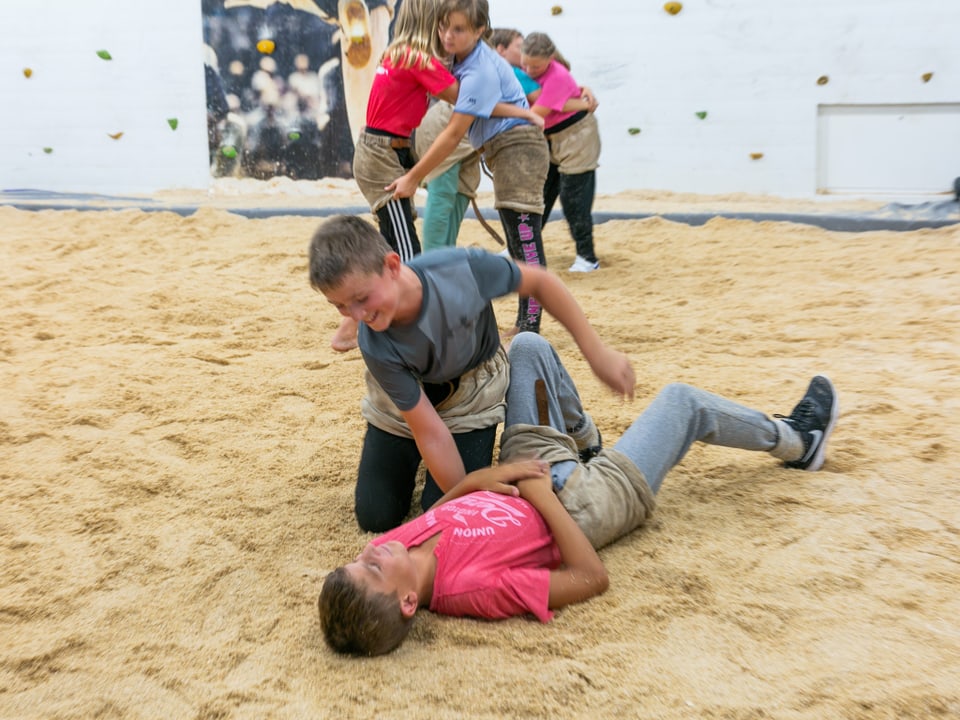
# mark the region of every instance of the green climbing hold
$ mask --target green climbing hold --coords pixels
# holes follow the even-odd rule
[[[176,118],[168,118],[167,121],[168,124],[172,130],[176,130],[178,126],[178,119]]]
[[[706,118],[708,113],[706,112],[708,111],[699,111],[695,113],[698,118],[702,120]]]
[[[235,147],[227,145],[221,148],[221,154],[225,157],[233,159],[237,156],[237,151]]]
[[[104,60],[112,60],[111,54],[106,50],[97,50],[97,56]]]
[[[635,135],[640,134],[641,130],[640,128],[634,127],[630,127],[632,128],[628,128],[627,132],[631,135]]]
[[[44,147],[43,150],[43,152],[47,154],[51,154],[53,152],[53,148],[51,147]]]
[[[301,138],[301,134],[296,131],[292,131],[288,133],[288,139],[292,141],[297,141]]]

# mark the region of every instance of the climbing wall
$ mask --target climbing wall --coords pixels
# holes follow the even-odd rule
[[[809,196],[819,192],[948,192],[960,170],[960,122],[951,114],[960,102],[959,1],[930,0],[921,6],[899,0],[691,0],[687,2],[490,0],[492,24],[548,33],[571,62],[576,79],[596,90],[603,151],[598,179],[600,193],[632,189],[706,193],[769,193],[784,196]],[[0,2],[0,25],[5,31],[0,53],[0,97],[4,98],[0,159],[0,189],[31,188],[76,192],[137,193],[177,187],[205,188],[210,182],[206,129],[200,1],[174,0],[149,4],[117,0],[90,1]],[[901,186],[863,187],[849,173],[885,157],[896,158]],[[901,106],[917,113],[893,135],[888,115]]]

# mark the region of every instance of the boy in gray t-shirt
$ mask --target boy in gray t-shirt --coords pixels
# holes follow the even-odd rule
[[[513,292],[534,298],[569,331],[596,375],[621,396],[633,397],[635,377],[629,358],[602,342],[572,295],[555,275],[540,266],[519,264],[481,250],[457,248],[421,255],[405,265],[371,224],[352,216],[340,215],[323,222],[310,243],[310,281],[340,313],[359,322],[358,343],[367,367],[367,395],[361,406],[367,423],[355,494],[355,512],[363,530],[382,532],[400,524],[408,513],[420,460],[427,466],[427,480],[420,503],[426,509],[473,470],[485,467],[492,461],[496,428],[504,417],[504,397],[510,375],[491,300]]]

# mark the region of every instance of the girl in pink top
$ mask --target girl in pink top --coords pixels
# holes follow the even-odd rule
[[[592,207],[596,185],[595,171],[599,164],[600,144],[598,125],[592,112],[564,112],[564,105],[572,98],[581,97],[581,88],[569,72],[569,65],[545,33],[531,33],[522,41],[521,68],[542,87],[531,109],[544,118],[551,159],[548,175],[544,188],[544,223],[558,197],[576,246],[576,259],[569,269],[573,272],[590,272],[599,268],[593,241]]]

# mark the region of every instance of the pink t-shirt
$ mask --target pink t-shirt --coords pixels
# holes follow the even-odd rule
[[[527,501],[511,496],[484,491],[472,493],[442,505],[376,539],[374,544],[395,540],[409,548],[420,544],[440,532],[441,536],[434,550],[437,566],[430,610],[445,615],[498,619],[531,613],[544,623],[554,616],[548,608],[550,571],[561,564],[560,553],[542,516]]]
[[[389,57],[385,57],[376,70],[369,96],[365,125],[407,138],[420,123],[428,108],[430,95],[436,95],[455,83],[455,79],[448,69],[434,58],[430,68],[400,68],[392,66]]]
[[[573,112],[561,112],[562,108],[568,99],[581,96],[581,89],[569,71],[555,59],[549,63],[547,70],[535,80],[541,85],[542,91],[533,105],[549,108],[551,112],[545,117],[545,129],[548,129],[572,116]]]

